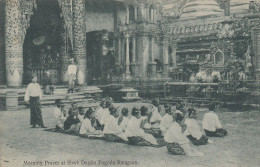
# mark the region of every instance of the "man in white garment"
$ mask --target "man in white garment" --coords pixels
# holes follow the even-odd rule
[[[68,66],[68,70],[67,71],[69,80],[68,93],[71,93],[72,92],[73,94],[75,83],[77,71],[77,66],[76,66],[73,58],[71,59],[70,60],[71,64]]]

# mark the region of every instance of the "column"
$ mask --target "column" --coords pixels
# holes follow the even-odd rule
[[[73,22],[74,20],[73,29],[73,35],[74,39],[73,48],[73,55],[77,62],[78,71],[77,74],[77,82],[80,86],[81,85],[85,84],[86,66],[86,41],[85,18],[85,0],[73,0]]]
[[[139,68],[140,77],[147,77],[147,66],[150,60],[149,59],[149,43],[148,34],[143,33],[139,33],[137,36],[136,40],[137,44],[136,47],[137,55],[137,59]]]
[[[152,7],[151,12],[151,22],[154,22],[154,9]]]
[[[150,69],[151,77],[154,77],[156,72],[156,62],[153,60],[155,60],[154,56],[155,58],[154,47],[154,35],[153,37],[151,34],[149,43],[150,47],[149,45],[150,51],[150,60],[149,64],[150,68],[148,69]]]
[[[121,47],[122,41],[121,40],[121,36],[119,35],[117,39],[117,46],[118,44],[117,49],[117,63],[116,61],[117,65],[120,65],[121,63],[121,59],[122,55],[121,50],[122,45]]]
[[[134,18],[136,22],[137,20],[137,10],[138,10],[136,5],[135,7],[134,5]]]
[[[5,54],[6,58],[5,62],[6,64],[6,68],[7,86],[21,86],[22,84],[23,72],[23,40],[22,33],[21,18],[20,5],[20,1],[18,0],[6,0],[5,17]]]
[[[130,71],[129,66],[130,68],[129,52],[129,40],[130,34],[127,32],[125,32],[124,35],[126,42],[126,56],[125,60],[126,68],[125,75],[126,73],[126,77],[127,79],[130,75]]]
[[[61,78],[61,83],[67,83],[68,81],[67,69],[69,64],[70,64],[69,60],[70,58],[67,52],[67,47],[69,46],[67,42],[68,40],[66,39],[68,39],[66,26],[64,25],[63,33],[62,31],[61,34],[62,43],[61,50],[61,70],[60,72],[61,76],[60,80]]]
[[[145,9],[146,9],[146,21],[150,21],[150,13],[149,9],[150,11],[148,4]]]
[[[136,75],[138,71],[136,61],[136,36],[133,36],[132,39],[132,59],[131,66],[133,74],[134,75]]]
[[[129,24],[129,6],[127,4],[126,9],[126,24]]]
[[[164,64],[163,71],[163,76],[164,78],[168,78],[168,72],[169,60],[168,49],[169,45],[168,40],[166,37],[163,37],[162,46],[163,63]]]
[[[259,48],[260,44],[260,28],[254,28],[252,32],[253,44],[254,57],[254,61],[255,65],[254,63],[256,74],[256,80],[259,84],[260,82],[260,46]]]
[[[177,45],[175,44],[171,46],[172,50],[171,57],[172,62],[170,63],[172,63],[174,68],[177,67],[176,57],[176,53]]]
[[[137,18],[138,22],[143,22],[145,19],[145,6],[144,2],[141,2],[137,5],[139,5],[138,8],[137,14]]]

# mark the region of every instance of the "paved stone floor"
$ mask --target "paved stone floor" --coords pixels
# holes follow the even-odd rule
[[[199,157],[176,156],[167,153],[166,147],[156,148],[135,146],[118,143],[112,143],[101,140],[93,140],[79,137],[56,133],[47,132],[40,128],[31,129],[29,123],[29,109],[24,109],[19,111],[4,111],[0,112],[0,167],[39,166],[85,166],[171,166],[176,167],[181,166],[191,166],[200,167],[207,166],[211,167],[218,166],[229,167],[260,166],[260,161],[259,157],[260,153],[260,113],[256,111],[246,112],[238,112],[234,113],[222,110],[218,112],[219,117],[223,125],[228,131],[228,135],[224,138],[210,138],[214,143],[203,146],[195,147],[206,155]],[[48,107],[42,108],[43,117],[45,124],[48,128],[54,127],[53,107]],[[198,113],[200,125],[205,110]],[[36,164],[27,165],[32,161]]]

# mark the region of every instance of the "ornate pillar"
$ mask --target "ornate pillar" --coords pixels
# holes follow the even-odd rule
[[[150,50],[149,48],[150,52],[149,54],[150,56],[150,60],[149,64],[150,68],[148,69],[150,69],[151,77],[153,77],[155,75],[156,71],[156,62],[154,60],[155,55],[153,54],[155,54],[154,51],[154,37],[152,34],[150,37],[149,43],[150,47],[149,45]]]
[[[73,29],[73,39],[74,37],[73,44],[73,55],[77,62],[78,71],[77,74],[77,81],[79,85],[81,85],[85,84],[86,66],[86,39],[85,20],[85,0],[74,0],[72,1],[73,5],[73,22],[74,20]]]
[[[177,67],[176,56],[176,54],[177,44],[175,44],[171,45],[172,52],[171,55],[171,62],[173,67]]]
[[[136,58],[136,37],[134,34],[132,37],[132,57],[131,68],[134,76],[135,74],[136,76],[138,69],[137,70]]]
[[[168,38],[164,36],[162,40],[162,47],[163,63],[164,67],[163,68],[163,77],[168,78],[168,74],[169,58],[168,51],[169,45]]]
[[[130,77],[130,68],[129,70],[130,66],[129,53],[129,39],[130,35],[129,32],[124,32],[124,36],[126,41],[126,53],[125,62],[126,66],[125,77],[128,78]]]
[[[70,60],[69,54],[67,52],[67,47],[69,46],[67,42],[68,37],[66,27],[64,24],[64,30],[61,34],[62,43],[61,50],[61,73],[60,71],[61,77],[61,83],[67,83],[68,81],[68,77],[67,70],[68,66],[70,63],[69,58]]]
[[[254,57],[254,63],[256,74],[256,79],[259,84],[260,80],[260,46],[259,48],[260,44],[260,28],[254,28],[252,32],[253,43]]]
[[[137,18],[138,22],[143,22],[145,19],[145,3],[143,2],[141,2],[137,5],[139,5],[138,8],[137,14]]]
[[[122,53],[121,55],[122,51],[121,53],[122,45],[121,47],[122,44],[121,37],[122,36],[118,35],[117,42],[117,59],[116,64],[119,65],[121,64],[121,59]]]
[[[149,43],[148,34],[143,33],[145,32],[140,32],[137,36],[137,56],[138,60],[139,72],[141,77],[146,77],[147,75],[147,67],[149,60]]]
[[[5,60],[6,64],[6,68],[7,86],[21,86],[22,84],[23,72],[23,39],[22,35],[21,16],[22,16],[20,10],[20,0],[6,0],[5,17],[5,54],[6,58]]]
[[[137,6],[134,6],[134,18],[136,22],[137,19]]]
[[[129,6],[127,4],[126,9],[126,24],[129,24]]]

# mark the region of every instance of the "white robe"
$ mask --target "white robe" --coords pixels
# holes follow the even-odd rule
[[[218,129],[221,129],[222,127],[222,126],[217,115],[212,111],[209,111],[209,112],[205,114],[203,118],[202,125],[203,129],[213,132],[214,132]]]
[[[128,141],[127,137],[123,131],[120,125],[118,125],[118,118],[116,118],[112,115],[110,115],[106,121],[103,132],[105,134],[113,134],[119,137],[125,141]]]
[[[142,120],[140,119],[135,118],[137,117],[132,116],[130,119],[125,133],[127,137],[131,137],[136,136],[141,137],[145,140],[155,145],[159,145],[158,144],[155,138],[150,134],[145,133],[143,129],[140,126]]]
[[[121,129],[124,131],[126,130],[129,120],[128,117],[123,116],[123,119],[121,123],[120,124]]]
[[[200,139],[203,134],[202,133],[200,128],[197,123],[195,119],[191,118],[187,118],[185,121],[186,126],[187,125],[186,129],[184,133],[186,136],[190,135],[198,140]]]
[[[96,112],[96,119],[99,121],[101,125],[104,125],[105,124],[107,119],[110,115],[109,109],[107,108],[103,109],[102,107],[99,107]]]
[[[163,137],[164,136],[166,132],[167,132],[171,125],[173,121],[173,116],[168,114],[167,112],[162,118],[160,124],[160,129],[162,133]]]

